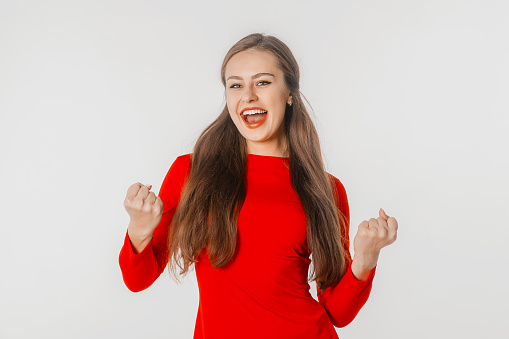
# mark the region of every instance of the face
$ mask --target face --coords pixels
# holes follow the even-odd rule
[[[231,118],[240,132],[246,138],[249,153],[265,155],[282,155],[284,148],[284,117],[286,105],[291,102],[290,92],[286,87],[283,73],[277,65],[277,60],[270,52],[253,50],[247,50],[236,54],[230,59],[225,68],[226,90],[226,97],[227,105]]]

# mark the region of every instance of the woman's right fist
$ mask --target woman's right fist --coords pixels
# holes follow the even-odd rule
[[[139,182],[130,186],[127,191],[126,197],[124,201],[124,207],[130,216],[129,233],[130,235],[134,234],[138,237],[151,237],[154,230],[161,221],[163,212],[163,201],[153,193],[149,191],[152,185],[143,185]]]

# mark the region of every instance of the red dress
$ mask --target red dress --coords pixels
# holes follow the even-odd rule
[[[306,240],[306,224],[304,210],[297,195],[291,186],[287,158],[248,154],[247,165],[247,194],[238,218],[237,255],[226,265],[217,269],[212,267],[204,248],[195,267],[199,291],[199,302],[194,333],[194,339],[263,338],[324,339],[339,338],[333,326],[344,327],[353,320],[369,297],[376,266],[365,281],[356,280],[351,271],[351,259],[346,273],[337,285],[328,287],[322,294],[317,288],[318,301],[311,296],[307,279],[310,262]],[[119,262],[125,284],[133,293],[149,288],[165,269],[168,259],[165,250],[168,227],[173,216],[188,172],[191,158],[190,153],[178,157],[171,166],[161,186],[159,196],[163,202],[163,216],[153,235],[151,242],[139,253],[135,254],[127,232],[119,256]],[[339,195],[338,206],[349,221],[349,210],[345,188],[338,179],[332,176],[335,181]],[[348,251],[349,240],[343,244]],[[348,240],[348,228],[345,232]]]

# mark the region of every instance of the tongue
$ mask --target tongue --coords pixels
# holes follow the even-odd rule
[[[267,113],[256,113],[258,114],[249,115],[246,117],[246,121],[249,123],[254,123],[264,119]]]

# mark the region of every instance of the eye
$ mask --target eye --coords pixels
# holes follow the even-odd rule
[[[266,81],[260,81],[256,84],[258,85],[263,86],[270,84],[272,82]],[[232,88],[241,88],[241,85],[239,84],[233,84],[229,87]]]

